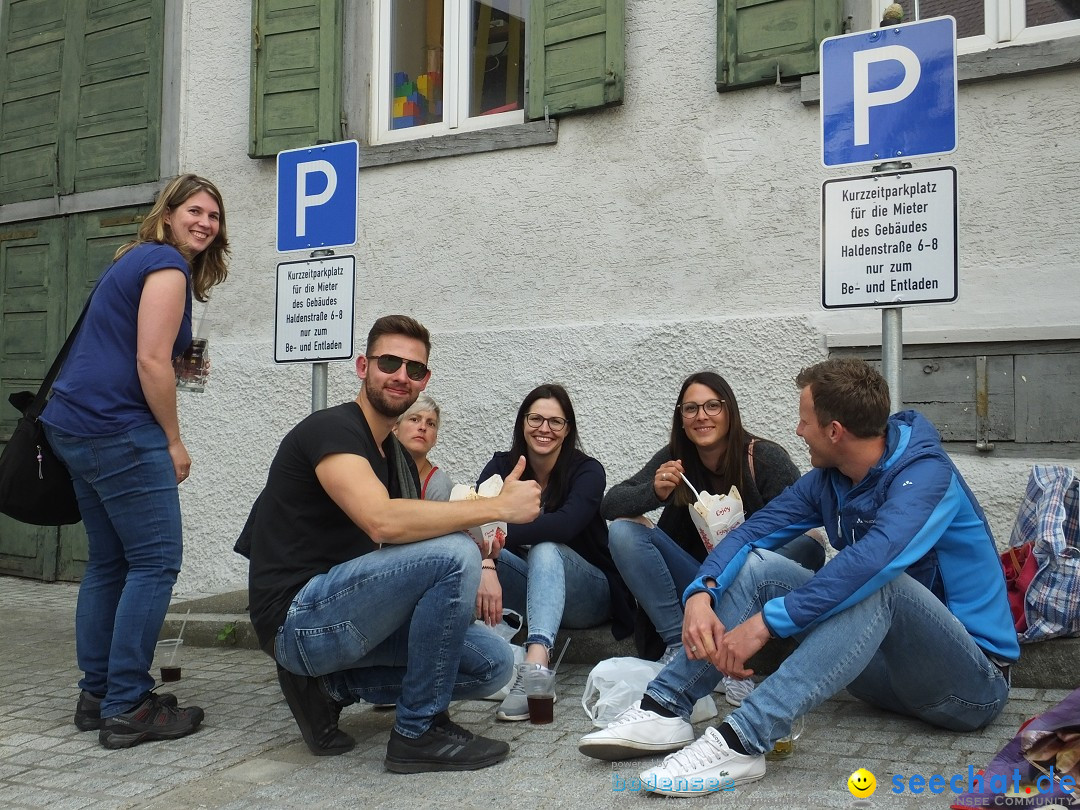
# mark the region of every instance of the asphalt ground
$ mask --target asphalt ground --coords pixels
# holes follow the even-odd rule
[[[771,764],[764,779],[727,792],[689,799],[665,799],[635,790],[634,778],[660,757],[612,763],[585,758],[576,750],[577,739],[594,728],[579,704],[590,666],[565,664],[559,674],[555,722],[547,727],[495,721],[493,702],[469,701],[452,704],[452,718],[473,731],[510,742],[510,758],[497,766],[474,772],[403,775],[386,772],[382,761],[394,714],[363,705],[346,708],[341,726],[359,740],[355,750],[341,757],[315,758],[306,749],[279,689],[272,663],[262,652],[234,647],[186,648],[182,680],[168,686],[184,704],[202,705],[207,716],[200,730],[189,737],[112,751],[100,747],[95,732],[79,732],[71,721],[78,694],[73,625],[77,585],[0,577],[0,806],[24,808],[230,808],[371,807],[412,809],[453,807],[590,808],[614,806],[654,807],[661,801],[739,808],[945,808],[952,795],[892,793],[893,777],[967,774],[969,766],[979,769],[1012,737],[1021,722],[1059,702],[1068,692],[1060,689],[1014,689],[1004,713],[988,728],[969,734],[951,733],[877,710],[846,695],[835,696],[809,715],[792,758]],[[861,767],[874,773],[879,788],[871,798],[856,800],[847,788],[848,776]],[[721,715],[730,708],[719,698]]]

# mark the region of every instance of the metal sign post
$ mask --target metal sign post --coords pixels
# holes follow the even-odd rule
[[[822,304],[823,308],[869,306],[882,308],[882,364],[894,412],[902,408],[902,305],[956,301],[957,290],[956,173],[952,167],[940,171],[952,174],[910,178],[914,172],[883,173],[900,165],[895,161],[954,152],[957,146],[955,19],[946,16],[907,24],[884,25],[878,30],[857,32],[823,40],[820,47],[822,164],[827,167],[877,163],[878,176],[825,182],[822,187]]]
[[[351,359],[353,351],[353,292],[355,284],[355,257],[349,256],[334,260],[332,248],[355,245],[357,238],[359,143],[353,140],[282,151],[277,157],[277,251],[311,250],[311,262],[287,262],[278,265],[277,314],[275,325],[275,362],[312,361],[312,412],[327,406],[328,360]]]

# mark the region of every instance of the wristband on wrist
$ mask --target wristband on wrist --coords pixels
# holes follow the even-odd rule
[[[495,570],[496,566],[493,560],[482,560],[482,568],[489,570]]]

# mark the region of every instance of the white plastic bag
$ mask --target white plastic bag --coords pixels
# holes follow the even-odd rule
[[[595,666],[588,676],[582,699],[582,706],[596,727],[604,728],[620,714],[642,698],[648,683],[658,675],[662,668],[658,662],[629,657],[618,657],[604,660]],[[696,703],[689,722],[696,723],[716,716],[718,710],[710,694]]]
[[[525,651],[523,646],[509,643],[522,626],[523,618],[519,613],[510,609],[503,609],[503,620],[495,626],[488,628],[505,640],[512,649],[514,657],[514,669],[508,682],[500,689],[480,699],[502,701],[508,694],[516,676],[517,665],[523,662]],[[487,626],[483,621],[477,620],[477,624]]]

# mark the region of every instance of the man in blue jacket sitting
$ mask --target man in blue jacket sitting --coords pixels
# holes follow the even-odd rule
[[[889,386],[877,371],[859,359],[832,359],[804,369],[795,380],[801,390],[797,433],[807,444],[813,469],[731,534],[710,554],[684,595],[683,651],[650,683],[640,704],[627,710],[606,729],[584,736],[578,749],[590,756],[611,760],[673,752],[659,765],[640,774],[644,788],[666,795],[697,795],[764,777],[764,753],[789,732],[793,721],[844,688],[863,701],[955,731],[981,729],[1001,712],[1009,696],[1008,668],[1020,655],[994,541],[982,509],[942,447],[935,427],[915,410],[889,415]],[[724,674],[743,679],[753,673],[744,665],[770,638],[796,638],[799,646],[718,728],[710,728],[695,742],[688,719],[695,702],[709,693]],[[816,526],[823,526],[837,555],[815,574],[770,550]]]

